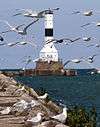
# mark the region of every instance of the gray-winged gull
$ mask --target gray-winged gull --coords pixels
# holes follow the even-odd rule
[[[62,113],[51,117],[52,118],[62,123],[65,123],[67,118],[67,112],[68,108],[66,106],[65,108],[64,106],[63,111]]]
[[[1,21],[7,24],[10,28],[11,29],[0,33],[5,33],[14,31],[15,32],[21,35],[27,35],[27,29],[32,25],[38,21],[40,19],[37,19],[33,21],[26,26],[23,30],[19,30],[20,27],[24,25],[25,24],[20,25],[16,27],[12,26],[7,22],[9,21],[1,20]]]
[[[36,116],[31,118],[32,119],[27,119],[27,122],[31,123],[32,125],[36,125],[40,123],[42,120],[42,116],[43,114],[39,112],[38,112]]]
[[[5,109],[0,111],[0,114],[5,115],[10,113],[11,109],[11,107],[6,107]]]

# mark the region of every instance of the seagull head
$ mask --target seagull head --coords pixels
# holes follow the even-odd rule
[[[44,116],[44,114],[40,112],[39,113],[38,111],[37,116]]]

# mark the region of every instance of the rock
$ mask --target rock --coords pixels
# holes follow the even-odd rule
[[[58,124],[54,127],[70,127],[66,125],[59,123],[61,124]]]
[[[21,89],[19,88],[23,87],[23,86],[16,82],[13,78],[7,77],[5,75],[1,74],[0,75],[0,107],[1,105],[0,110],[1,110],[9,106],[11,107],[11,111],[10,114],[3,116],[1,116],[0,121],[0,125],[4,126],[2,127],[7,127],[8,124],[9,126],[10,127],[21,127],[25,126],[28,127],[32,127],[32,124],[29,122],[25,120],[28,119],[32,117],[36,116],[37,113],[40,112],[44,114],[44,116],[42,116],[43,122],[41,123],[37,123],[39,124],[33,127],[54,127],[58,124],[59,126],[59,123],[57,121],[53,120],[50,119],[50,116],[52,116],[61,112],[61,108],[54,103],[50,100],[48,102],[44,101],[40,101],[38,98],[38,95],[33,89],[26,86],[25,85],[25,90],[21,91],[20,90],[17,94],[16,90]],[[37,105],[28,109],[23,109],[23,107],[18,108],[12,106],[17,102],[21,100],[24,100],[28,102],[28,103],[32,101],[33,100],[37,100],[35,101],[39,102],[39,105]],[[62,126],[61,126],[59,127],[64,127]],[[6,120],[6,124],[5,122]]]
[[[59,114],[61,112],[61,108],[57,105],[51,101],[50,100],[47,104],[47,108],[48,106],[50,110],[54,112]]]
[[[46,121],[41,123],[41,127],[55,127],[58,123],[58,122],[51,120],[50,121]]]

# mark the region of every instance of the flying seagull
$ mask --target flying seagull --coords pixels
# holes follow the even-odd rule
[[[33,11],[30,9],[20,9],[22,10],[18,9],[21,11],[25,11],[23,12],[22,12],[12,15],[15,16],[20,15],[24,15],[25,17],[38,18],[43,18],[46,12],[48,11],[52,11],[59,10],[59,8],[49,9],[51,8],[44,10],[39,12]]]
[[[11,47],[15,46],[20,42],[17,42],[13,43],[6,43],[7,46]]]
[[[37,58],[33,60],[30,55],[29,57],[28,55],[28,58],[27,59],[22,61],[23,62],[25,62],[25,67],[23,67],[23,70],[25,70],[28,64],[32,62],[34,63],[34,62],[38,61],[39,58]]]
[[[32,43],[28,41],[19,41],[18,45],[27,45],[28,44],[32,46],[36,47],[36,44]]]
[[[89,55],[88,60],[89,63],[93,63],[94,61],[94,57],[95,57],[99,54],[95,54],[92,56],[90,56]]]
[[[3,33],[12,32],[13,31],[21,35],[27,35],[27,29],[33,24],[35,23],[40,19],[36,19],[36,20],[27,25],[23,30],[19,30],[20,27],[24,25],[25,24],[20,25],[16,27],[12,26],[7,22],[9,21],[4,21],[10,28],[10,30],[4,32],[0,32]]]
[[[83,39],[82,37],[83,41],[87,41],[87,42],[91,40],[93,38],[91,37],[83,37]]]
[[[71,13],[74,14],[81,14],[82,12],[82,15],[87,16],[92,16],[93,15],[93,11],[91,10],[87,10],[89,11],[80,12],[82,11],[75,11]]]
[[[82,12],[80,11],[75,11],[70,14],[82,14],[84,16],[89,16],[87,17],[94,15],[94,13],[100,13],[99,11],[87,10]]]
[[[64,66],[68,64],[70,62],[75,63],[79,64],[78,63],[82,62],[82,58],[81,60],[82,56],[80,59],[76,59],[68,60],[64,63]]]
[[[99,48],[100,48],[100,44],[93,44],[86,46],[89,47],[93,46]]]
[[[88,62],[86,63],[90,64],[94,62],[94,58],[99,54],[95,54],[91,56],[90,56],[87,58],[83,58],[84,62]]]
[[[81,27],[85,28],[83,27],[88,26],[92,24],[96,24],[94,25],[100,27],[100,21],[96,22],[92,22],[81,25]]]
[[[63,111],[62,113],[51,117],[52,118],[62,123],[65,123],[67,119],[68,116],[67,111],[68,109],[69,108],[65,107],[64,106]]]
[[[67,38],[57,39],[48,40],[47,39],[46,44],[53,42],[57,44],[58,43],[63,43],[65,41],[69,41],[70,43],[80,40],[82,38],[78,37],[80,38],[72,39]]]

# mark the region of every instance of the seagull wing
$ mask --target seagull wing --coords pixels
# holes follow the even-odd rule
[[[99,54],[95,54],[91,57],[93,60],[94,57],[98,55]]]
[[[12,16],[17,16],[23,14],[21,13],[17,13]]]
[[[9,30],[1,32],[3,34],[9,32],[13,31],[12,30]]]
[[[86,46],[89,47],[94,46],[94,44],[93,44],[89,45]]]
[[[66,119],[66,118],[62,112],[61,114],[59,114],[55,116],[51,117],[52,118],[60,122],[65,123]]]
[[[22,24],[16,27],[17,30],[22,26],[26,24]]]
[[[4,39],[1,35],[0,37],[0,41],[4,41]]]
[[[59,10],[61,8],[52,8],[54,9],[50,9],[53,10]]]
[[[80,27],[84,27],[90,25],[91,25],[91,23],[87,23],[83,25]]]
[[[63,66],[67,65],[67,64],[72,61],[69,60],[65,62]]]
[[[0,43],[0,46],[6,45],[6,43]]]
[[[13,27],[9,24],[9,22],[5,20],[0,20],[5,23],[11,28]]]
[[[82,12],[78,11],[75,11],[70,14],[80,14]]]
[[[25,27],[23,31],[25,31],[25,33],[28,28],[29,27],[33,24],[37,22],[39,19],[36,19],[36,20],[32,22],[28,25]]]
[[[82,38],[78,37],[80,38],[77,38],[73,40],[70,41],[73,42],[80,40]]]

